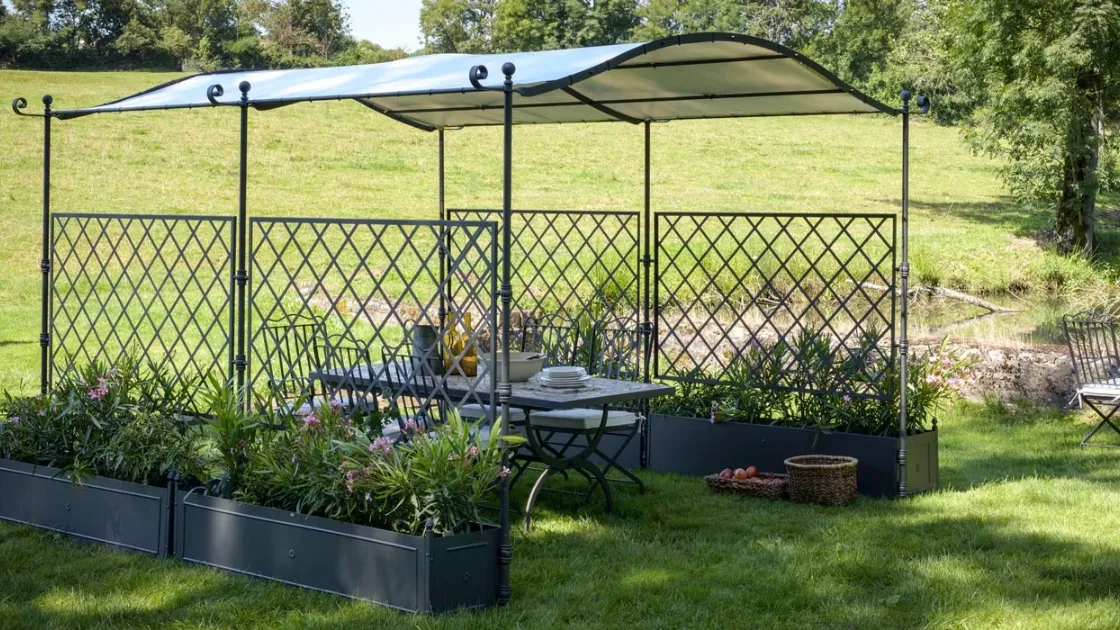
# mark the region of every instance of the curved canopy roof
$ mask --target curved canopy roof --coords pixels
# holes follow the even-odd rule
[[[61,120],[97,113],[187,108],[215,106],[207,97],[207,88],[217,83],[223,91],[214,101],[220,105],[237,105],[241,96],[237,87],[242,80],[250,82],[249,104],[263,110],[303,101],[352,99],[403,122],[426,129],[502,124],[502,92],[473,87],[468,77],[471,67],[484,64],[490,72],[482,87],[500,89],[504,79],[500,67],[506,62],[514,62],[514,124],[654,120],[882,112],[894,114],[899,112],[855,90],[811,60],[784,46],[742,34],[705,33],[661,39],[653,42],[534,52],[481,55],[445,54],[418,56],[380,64],[306,69],[216,72],[190,76],[102,106],[53,112]]]

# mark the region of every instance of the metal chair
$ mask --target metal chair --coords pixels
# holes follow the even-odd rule
[[[321,370],[334,370],[340,372],[342,377],[339,381],[323,384],[324,395],[329,399],[338,400],[347,411],[378,411],[377,395],[367,386],[359,385],[356,376],[359,370],[367,368],[372,364],[368,344],[360,342],[350,332],[327,335],[324,342],[316,347],[317,362]]]
[[[601,437],[611,436],[619,439],[616,448],[610,448],[601,440],[593,447],[589,456],[604,461],[600,474],[594,477],[580,467],[572,468],[588,480],[590,486],[586,493],[576,493],[589,501],[596,488],[602,485],[610,506],[610,494],[606,482],[634,483],[642,494],[645,488],[643,481],[617,462],[638,432],[645,417],[640,406],[629,408],[604,409],[600,408],[575,409],[556,411],[533,411],[527,425],[537,443],[555,460],[564,460],[571,449],[585,450],[592,446],[591,442],[602,428]],[[589,373],[602,378],[638,381],[647,350],[644,336],[640,328],[598,324],[575,354],[589,357]],[[547,471],[534,466],[542,461],[531,454],[524,451],[518,453],[518,468],[515,480],[527,470],[542,471],[530,494],[529,505],[533,503],[536,494],[544,490],[542,483],[547,477]],[[619,471],[622,476],[609,476],[612,471]],[[551,492],[568,493],[562,489]],[[526,510],[526,524],[530,517]]]
[[[577,365],[580,352],[578,341],[579,330],[576,324],[558,315],[540,320],[526,319],[521,335],[520,351],[525,352],[535,352],[546,355],[545,365]]]
[[[1120,345],[1117,340],[1117,330],[1120,320],[1108,314],[1085,312],[1063,318],[1063,326],[1071,356],[1072,365],[1077,384],[1076,398],[1081,405],[1087,406],[1095,412],[1101,420],[1081,441],[1082,448],[1088,445],[1120,448],[1120,445],[1089,444],[1090,440],[1106,425],[1120,435],[1120,428],[1111,420],[1120,408]]]
[[[309,375],[318,368],[317,344],[325,338],[324,321],[320,316],[303,313],[283,315],[266,321],[262,326],[265,342],[273,348],[264,364],[268,381],[269,393],[276,402],[289,402],[304,399],[310,410],[316,404],[317,394],[314,382]]]
[[[407,421],[411,420],[417,424],[419,428],[427,429],[446,420],[447,405],[438,383],[439,375],[433,374],[431,369],[422,358],[416,357],[403,348],[388,349],[382,348],[383,369],[386,386],[381,390],[381,396],[385,399],[388,417],[397,419],[400,439],[407,439]]]

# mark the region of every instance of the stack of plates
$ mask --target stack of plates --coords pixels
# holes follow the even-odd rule
[[[538,379],[539,384],[546,387],[563,388],[563,389],[584,387],[591,378],[584,368],[576,366],[554,366],[543,369]]]

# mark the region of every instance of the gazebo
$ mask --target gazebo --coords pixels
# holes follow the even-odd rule
[[[13,101],[15,114],[44,118],[41,383],[45,392],[54,373],[68,369],[73,356],[107,353],[107,336],[76,333],[78,311],[84,312],[81,326],[96,327],[105,309],[91,315],[68,303],[75,277],[63,268],[103,263],[90,252],[70,258],[79,241],[68,230],[88,238],[106,225],[93,215],[51,214],[50,193],[52,123],[101,114],[210,107],[237,108],[240,119],[239,203],[236,218],[144,217],[112,229],[140,229],[151,244],[153,230],[183,230],[207,261],[190,266],[190,276],[208,273],[206,287],[191,285],[213,312],[216,325],[193,321],[189,335],[179,328],[158,346],[169,354],[177,348],[200,366],[226,369],[239,385],[254,382],[253,370],[271,362],[265,334],[251,328],[253,320],[268,321],[288,294],[306,307],[324,287],[323,275],[313,275],[309,294],[300,276],[318,254],[348,264],[344,286],[363,313],[342,323],[346,330],[371,323],[368,304],[384,287],[352,289],[374,274],[367,262],[381,256],[409,296],[419,284],[438,286],[439,324],[452,311],[484,314],[476,335],[499,341],[488,345],[492,361],[501,349],[505,368],[485,385],[490,417],[508,434],[511,386],[508,379],[514,310],[542,306],[571,313],[610,309],[638,324],[648,347],[640,377],[646,381],[700,378],[685,369],[715,364],[755,343],[759,329],[750,329],[750,339],[734,338],[712,309],[698,316],[686,305],[706,290],[689,276],[701,267],[696,249],[728,252],[762,275],[759,256],[774,255],[783,274],[792,255],[809,265],[828,260],[835,269],[816,280],[839,306],[825,315],[814,297],[804,309],[787,313],[795,321],[809,313],[842,347],[868,337],[906,382],[908,265],[908,161],[910,93],[903,90],[899,110],[863,94],[805,56],[780,44],[741,34],[699,33],[646,42],[563,50],[483,55],[445,54],[417,56],[374,65],[284,70],[241,70],[196,74],[103,105],[59,109],[46,95],[42,114],[30,114],[23,98]],[[901,117],[901,230],[896,257],[894,216],[742,213],[653,213],[650,201],[650,125],[679,120],[828,114],[883,114]],[[270,219],[250,217],[246,194],[250,115],[301,102],[355,100],[372,111],[439,137],[439,204],[437,220],[345,222],[332,219]],[[622,122],[642,127],[644,135],[644,203],[639,213],[567,213],[516,209],[511,194],[514,124]],[[449,209],[444,204],[444,135],[446,130],[500,124],[504,129],[502,209]],[[584,256],[618,285],[609,298],[591,286],[591,268],[577,263],[574,284],[533,296],[534,278],[556,278],[556,254],[534,250],[532,240],[554,244],[568,237],[597,244],[570,257]],[[875,388],[882,374],[837,377],[832,393],[899,399],[898,496],[906,495],[906,389],[891,393]],[[509,481],[501,483],[501,567],[498,602],[509,599]],[[412,313],[392,313],[372,323],[379,344],[397,340],[407,318],[426,317],[427,298]],[[417,250],[414,262],[400,263],[393,252],[422,238],[432,242],[438,262]],[[115,337],[116,351],[155,333],[134,328]],[[311,233],[312,247],[292,255],[285,245]],[[648,425],[642,425],[640,464],[649,466]],[[872,280],[887,287],[882,295],[871,298],[861,285]],[[354,247],[358,232],[373,234],[370,247]],[[323,308],[346,319],[334,300]],[[199,229],[218,235],[200,245]],[[929,100],[918,96],[918,109],[928,111]],[[339,230],[334,246],[323,235]],[[837,254],[840,241],[853,253]],[[343,257],[336,244],[352,247]],[[297,254],[296,265],[282,261]],[[790,292],[803,288],[796,278]]]

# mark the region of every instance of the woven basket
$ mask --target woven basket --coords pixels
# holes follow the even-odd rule
[[[816,503],[828,505],[845,505],[855,498],[857,490],[856,480],[858,460],[852,457],[824,455],[803,455],[786,459],[785,463],[789,478],[788,493],[792,501],[802,503]]]
[[[744,480],[739,480],[732,478],[722,478],[718,474],[705,476],[705,481],[710,489],[717,492],[733,493],[768,499],[780,499],[785,497],[788,483],[788,476],[784,474],[760,472],[756,477]]]

